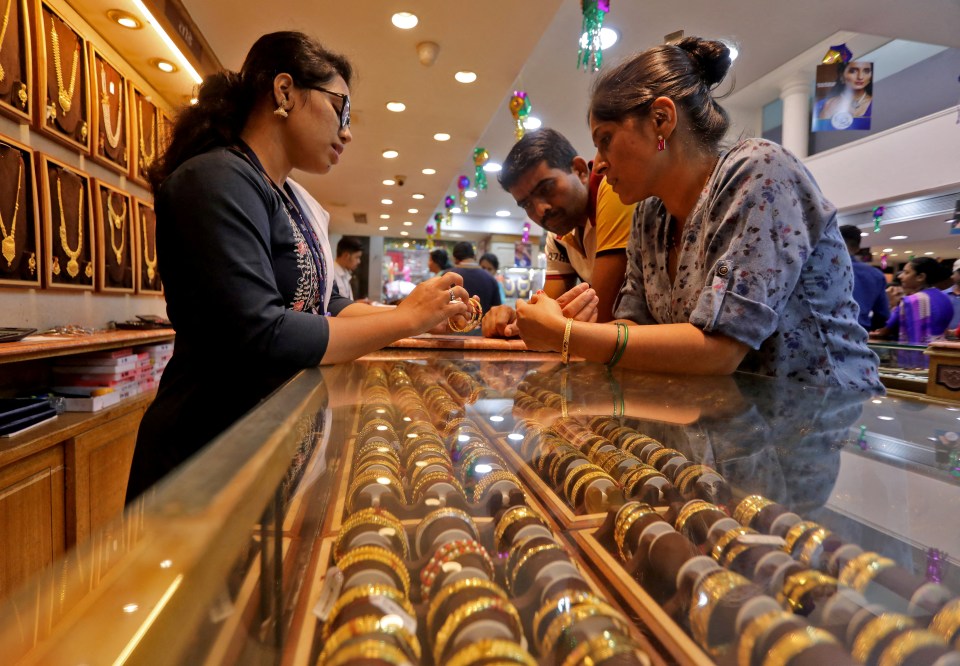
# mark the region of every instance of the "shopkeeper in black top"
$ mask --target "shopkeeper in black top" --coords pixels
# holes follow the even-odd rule
[[[293,169],[324,175],[337,163],[352,137],[349,125],[351,64],[306,35],[294,31],[264,35],[253,45],[240,71],[213,74],[200,86],[198,103],[180,112],[167,151],[150,169],[157,219],[157,250],[169,317],[176,331],[175,351],[161,379],[158,395],[144,416],[139,431],[126,498],[133,499],[209,442],[301,368],[352,360],[402,337],[419,334],[466,314],[468,294],[459,275],[444,275],[425,281],[395,309],[378,308],[344,299],[333,288],[331,251],[327,239],[328,215],[306,191],[287,177]]]

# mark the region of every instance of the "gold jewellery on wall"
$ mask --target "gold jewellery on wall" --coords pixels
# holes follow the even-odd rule
[[[8,265],[8,268],[12,266],[13,261],[16,257],[16,248],[15,237],[23,175],[23,161],[18,152],[18,183],[15,204],[12,218],[10,222],[10,229],[8,233],[2,218],[2,214],[0,214],[0,232],[3,236],[2,245],[2,254]]]
[[[148,248],[148,232],[146,216],[141,214],[141,221],[143,232],[143,259],[147,266],[147,271],[148,279],[152,282],[156,276],[157,257],[156,238],[154,238],[154,250],[152,259],[149,255]]]
[[[115,129],[111,118],[110,101],[112,94],[108,90],[106,78],[106,64],[101,62],[100,83],[100,101],[102,113],[102,121],[105,135],[108,143],[111,148],[117,148],[121,137],[122,127],[123,103],[123,85],[119,86],[119,92],[117,93],[118,109],[118,115]]]
[[[111,246],[115,254],[118,266],[122,266],[123,262],[123,254],[125,246],[125,234],[124,223],[127,212],[127,203],[125,199],[122,199],[122,209],[120,213],[114,212],[112,201],[114,196],[109,192],[107,192],[107,209],[109,222],[111,242]],[[116,230],[119,230],[120,241],[118,246],[115,240]]]
[[[6,7],[4,11],[2,22],[0,25],[0,46],[1,48],[9,25],[11,8],[14,0],[7,0]],[[0,81],[5,80],[5,71],[1,63],[0,66]]]
[[[142,99],[137,99],[138,108],[139,144],[140,170],[145,170],[151,166],[154,160],[156,151],[156,129],[155,124],[152,129],[149,154],[147,151],[147,144],[144,139],[144,125],[142,109]]]
[[[62,248],[68,258],[67,269],[67,273],[71,278],[75,278],[79,272],[79,264],[77,260],[82,251],[83,245],[83,188],[81,184],[78,190],[78,237],[76,250],[72,250],[69,246],[67,235],[67,228],[64,210],[62,194],[61,178],[58,173],[57,184],[57,192],[59,208],[60,223],[59,234]],[[86,272],[90,272],[90,266]]]
[[[80,48],[79,41],[75,47],[71,70],[69,88],[65,89],[61,55],[60,42],[53,16],[51,16],[51,47],[53,55],[58,91],[58,103],[65,115],[70,113],[75,89],[78,70]]]

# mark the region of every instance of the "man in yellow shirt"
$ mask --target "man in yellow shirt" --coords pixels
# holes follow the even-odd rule
[[[592,173],[592,164],[579,155],[563,135],[549,127],[526,133],[512,148],[505,161],[498,180],[530,218],[548,232],[546,242],[547,266],[544,290],[550,297],[560,299],[580,282],[589,284],[597,294],[597,322],[612,321],[613,307],[624,279],[626,266],[626,251],[635,205],[624,205],[603,176]],[[492,310],[484,319],[483,332],[487,337],[517,335],[514,311],[506,305]]]

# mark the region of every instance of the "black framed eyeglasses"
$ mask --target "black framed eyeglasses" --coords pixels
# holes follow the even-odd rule
[[[339,123],[340,130],[350,126],[350,99],[348,94],[339,93],[319,86],[315,86],[314,89],[334,96],[341,99],[342,103],[338,113]]]

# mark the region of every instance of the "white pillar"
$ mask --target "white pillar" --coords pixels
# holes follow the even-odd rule
[[[804,76],[799,76],[787,81],[781,89],[780,98],[783,102],[782,145],[800,158],[808,157],[808,147],[810,128],[810,102],[811,78]]]

